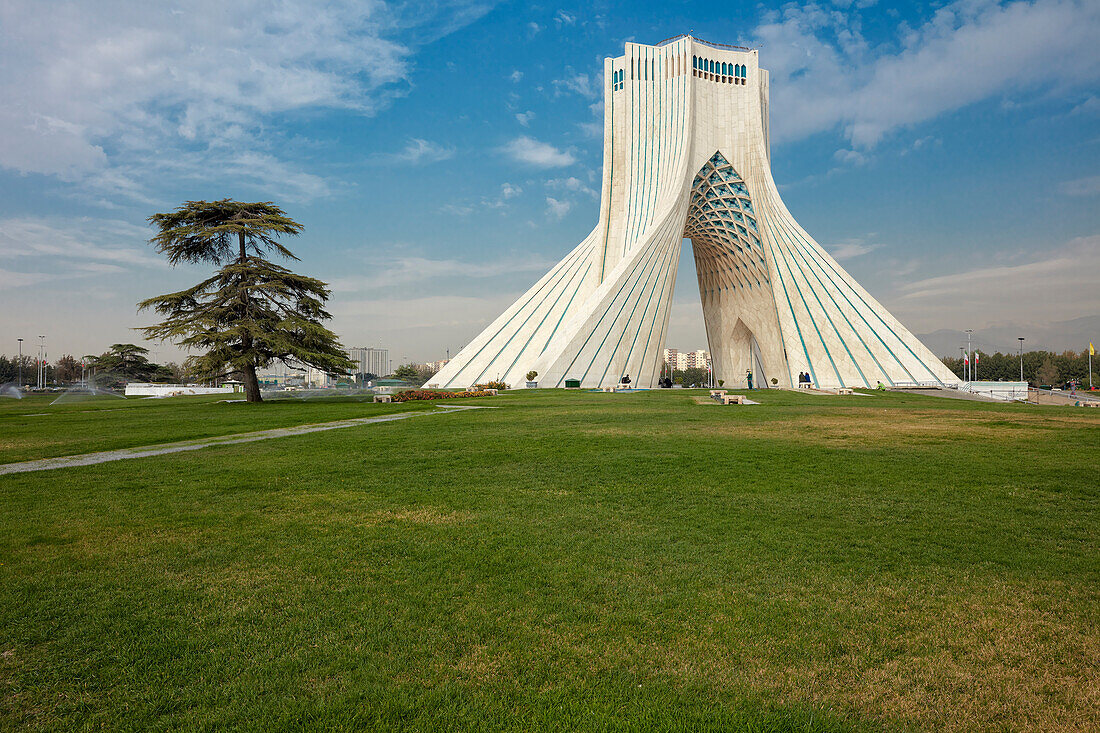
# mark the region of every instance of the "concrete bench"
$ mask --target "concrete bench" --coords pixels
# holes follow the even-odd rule
[[[710,392],[710,396],[716,399],[727,394],[727,390],[719,390],[712,389]]]
[[[374,403],[392,403],[392,395],[376,394],[378,395],[374,395],[373,400]]]
[[[854,391],[850,388],[840,388],[836,391],[838,395],[852,395]]]
[[[727,405],[734,404],[741,405],[745,404],[745,399],[744,395],[731,395],[723,393],[719,398],[723,405]]]

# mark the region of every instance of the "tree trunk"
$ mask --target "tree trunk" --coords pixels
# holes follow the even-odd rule
[[[262,401],[255,365],[252,360],[250,352],[252,347],[251,337],[246,333],[242,340],[242,350],[249,359],[243,370],[243,377],[246,401],[258,403]],[[242,317],[247,319],[249,308],[249,302],[247,291],[244,286],[244,275],[241,275],[241,286]],[[247,256],[245,235],[243,231],[239,233],[239,261],[243,264]]]
[[[245,391],[245,397],[247,402],[262,402],[262,398],[255,366],[250,363],[243,368],[243,379]]]

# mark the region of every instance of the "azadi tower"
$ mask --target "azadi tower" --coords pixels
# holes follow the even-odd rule
[[[623,56],[605,61],[604,162],[600,219],[590,234],[429,381],[432,386],[459,388],[494,379],[521,387],[526,372],[537,370],[539,387],[564,386],[565,379],[578,379],[584,387],[615,386],[625,374],[639,387],[653,387],[658,379],[682,240],[691,239],[714,374],[729,387],[744,386],[750,369],[756,386],[795,386],[802,371],[819,387],[862,387],[898,384],[959,382],[949,370],[800,227],[781,200],[770,170],[768,71],[760,69],[756,50],[712,44],[685,36],[651,46],[628,43]]]

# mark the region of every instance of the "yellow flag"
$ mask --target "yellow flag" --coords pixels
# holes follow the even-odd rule
[[[1089,350],[1090,355],[1095,355],[1095,350],[1093,345],[1090,341]]]

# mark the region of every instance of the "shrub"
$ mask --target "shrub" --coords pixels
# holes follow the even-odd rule
[[[488,383],[473,385],[479,390],[493,389],[502,390],[506,390],[510,387],[505,383],[501,381],[489,381]]]
[[[480,390],[473,392],[452,392],[437,390],[406,390],[393,395],[393,402],[402,402],[424,400],[432,400],[451,399],[492,396],[490,392]]]
[[[537,371],[531,370],[526,375],[526,381],[534,381],[538,375]]]

